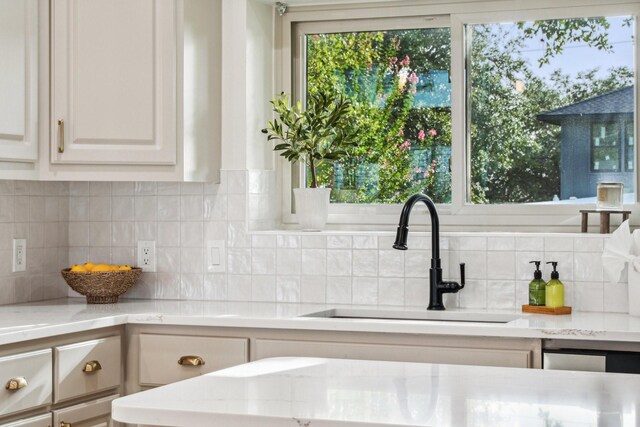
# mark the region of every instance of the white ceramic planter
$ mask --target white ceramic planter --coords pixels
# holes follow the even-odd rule
[[[302,230],[307,231],[319,231],[324,229],[327,222],[331,188],[294,188],[294,192],[296,212],[296,216],[300,225]]]

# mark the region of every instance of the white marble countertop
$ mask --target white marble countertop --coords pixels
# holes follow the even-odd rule
[[[158,300],[123,300],[113,305],[87,305],[82,298],[68,298],[34,303],[0,306],[0,345],[129,323],[142,324],[229,327],[340,331],[402,333],[407,334],[444,334],[448,335],[572,339],[604,341],[640,342],[640,317],[610,313],[576,313],[566,316],[552,316],[525,314],[517,312],[502,312],[497,314],[511,314],[516,319],[507,323],[481,323],[411,320],[395,320],[297,317],[310,313],[338,307],[344,310],[359,309],[375,312],[391,309],[362,306],[344,306],[311,304],[236,302],[178,301]],[[425,313],[424,307],[392,308],[399,313]],[[460,315],[487,314],[497,313],[468,310],[459,310]]]
[[[428,364],[308,358],[272,358],[246,364],[117,399],[112,404],[112,416],[117,421],[147,425],[203,427],[297,427],[468,426],[487,427],[510,426],[609,426],[634,427],[640,424],[640,376],[635,375]]]

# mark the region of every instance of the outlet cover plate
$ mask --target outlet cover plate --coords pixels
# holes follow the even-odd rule
[[[13,239],[13,253],[12,272],[22,272],[26,271],[26,258],[27,254],[26,239]]]
[[[137,250],[137,266],[143,269],[143,272],[156,272],[156,250],[155,241],[138,241]]]
[[[207,271],[212,272],[221,273],[226,271],[226,242],[223,240],[212,240],[206,242],[206,253]]]

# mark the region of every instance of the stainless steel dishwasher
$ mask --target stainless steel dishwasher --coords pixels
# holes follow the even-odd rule
[[[576,349],[547,349],[543,350],[543,369],[601,372],[640,374],[640,352],[600,350]]]

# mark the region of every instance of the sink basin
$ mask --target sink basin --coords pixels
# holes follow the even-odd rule
[[[346,319],[366,319],[397,320],[453,322],[486,323],[507,323],[519,318],[518,315],[505,313],[481,313],[446,311],[404,311],[382,310],[352,309],[345,309],[336,308],[307,314],[300,316],[301,317],[329,318]]]

